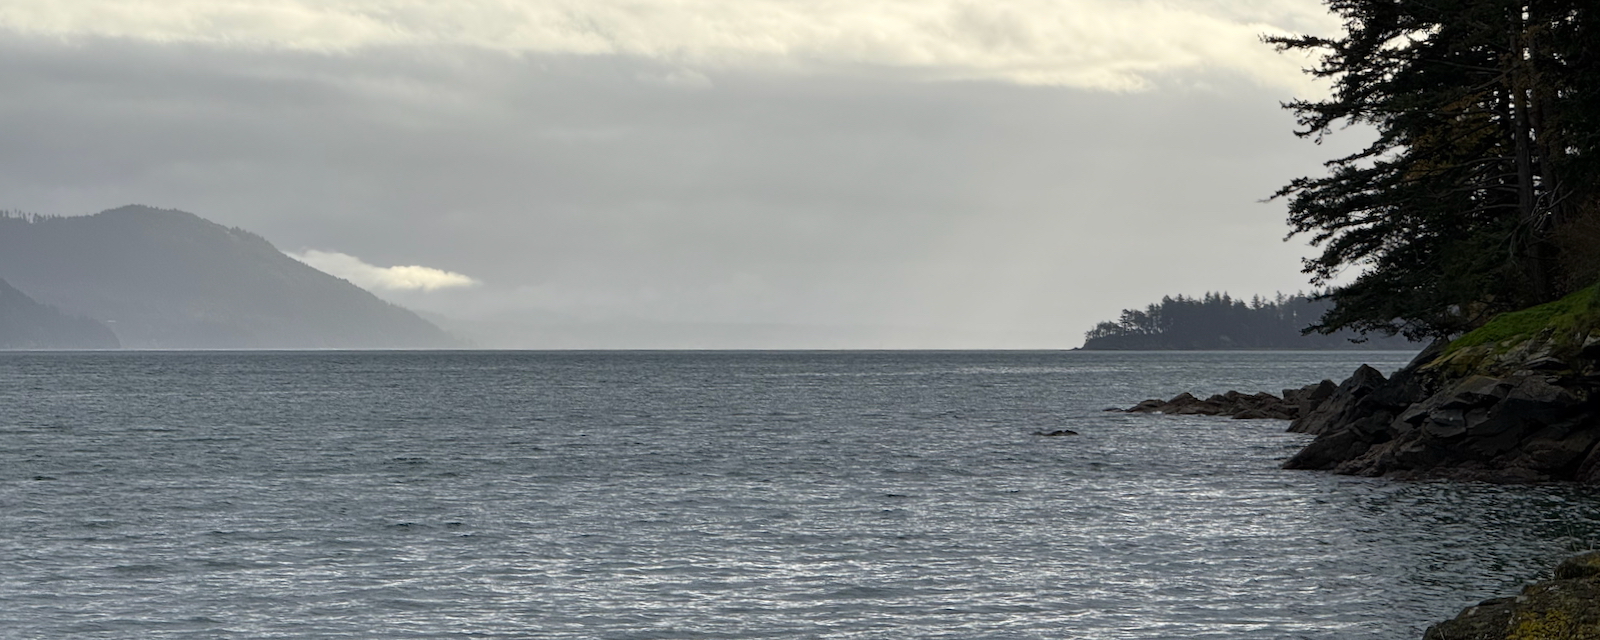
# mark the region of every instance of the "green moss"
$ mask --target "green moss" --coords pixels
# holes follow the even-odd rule
[[[1569,580],[1538,583],[1527,588],[1516,604],[1508,628],[1506,640],[1600,640],[1600,615],[1595,598],[1600,592],[1592,581]]]
[[[1555,579],[1586,579],[1600,577],[1600,551],[1591,551],[1567,559],[1558,565],[1555,571]]]
[[[1525,587],[1519,596],[1489,600],[1464,610],[1455,618],[1431,627],[1424,636],[1427,640],[1600,640],[1600,576],[1588,573],[1598,554],[1591,553],[1564,561],[1556,573],[1585,576],[1542,581]]]
[[[1483,326],[1458,338],[1447,346],[1442,356],[1446,358],[1461,350],[1482,345],[1510,345],[1530,339],[1547,330],[1554,336],[1575,336],[1578,340],[1600,321],[1600,283],[1571,294],[1557,301],[1498,316]]]
[[[1511,631],[1507,636],[1507,640],[1563,640],[1594,637],[1592,633],[1587,633],[1577,628],[1569,614],[1562,610],[1557,609],[1514,616]]]

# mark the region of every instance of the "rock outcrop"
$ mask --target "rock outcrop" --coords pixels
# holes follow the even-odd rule
[[[1426,629],[1423,640],[1600,640],[1600,552],[1590,552],[1566,560],[1558,566],[1552,579],[1528,585],[1518,596],[1490,599],[1464,610],[1455,618]]]
[[[1600,332],[1600,289],[1590,288],[1557,303],[1507,315],[1451,343],[1433,345],[1391,378],[1365,366],[1293,421],[1289,430],[1317,435],[1317,439],[1284,464],[1285,468],[1327,470],[1342,474],[1412,478],[1432,477],[1501,482],[1575,481],[1600,484]]]
[[[1158,399],[1146,400],[1126,409],[1107,409],[1129,413],[1152,413],[1172,415],[1204,415],[1227,416],[1237,419],[1268,419],[1293,420],[1311,410],[1333,394],[1337,387],[1329,379],[1298,389],[1284,389],[1281,397],[1267,392],[1246,394],[1235,391],[1214,395],[1202,400],[1185,391],[1166,402]]]

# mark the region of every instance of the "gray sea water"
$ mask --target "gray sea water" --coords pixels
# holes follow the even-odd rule
[[[210,352],[204,353],[0,353],[0,638],[1280,638],[1417,639],[1425,626],[1483,598],[1510,593],[1568,553],[1600,541],[1600,498],[1573,488],[1394,482],[1277,469],[1308,437],[1283,432],[1284,422],[1103,413],[1101,408],[1184,391],[1271,390],[1347,375],[1363,361],[1392,372],[1410,357],[1404,353],[774,352],[738,353]],[[1033,437],[1054,428],[1079,431],[1077,437]]]

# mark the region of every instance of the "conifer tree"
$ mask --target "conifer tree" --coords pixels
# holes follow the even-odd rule
[[[1328,0],[1328,7],[1344,20],[1344,34],[1334,38],[1307,36],[1267,38],[1281,50],[1321,53],[1310,72],[1333,83],[1328,99],[1291,101],[1302,128],[1296,134],[1320,140],[1340,124],[1368,125],[1377,135],[1366,149],[1328,162],[1328,175],[1296,179],[1275,195],[1288,200],[1292,234],[1308,234],[1322,252],[1304,265],[1316,285],[1327,285],[1350,267],[1361,271],[1355,280],[1330,292],[1334,305],[1314,328],[1325,333],[1347,328],[1424,338],[1452,336],[1480,324],[1493,314],[1554,299],[1600,276],[1600,261],[1585,265],[1582,258],[1600,247],[1595,199],[1599,76],[1595,72],[1594,3],[1577,0]],[[1591,228],[1593,240],[1574,241]]]

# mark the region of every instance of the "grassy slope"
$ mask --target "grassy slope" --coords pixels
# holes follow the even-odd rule
[[[1600,325],[1600,283],[1573,293],[1557,301],[1497,316],[1485,325],[1454,340],[1427,368],[1443,370],[1458,375],[1481,373],[1494,375],[1504,373],[1515,367],[1516,363],[1544,355],[1553,355],[1570,363],[1581,352],[1584,342]]]
[[[1559,300],[1519,311],[1502,314],[1483,326],[1458,338],[1448,346],[1445,355],[1470,347],[1486,344],[1525,340],[1549,329],[1553,338],[1571,337],[1581,340],[1600,318],[1600,283],[1573,293]]]

